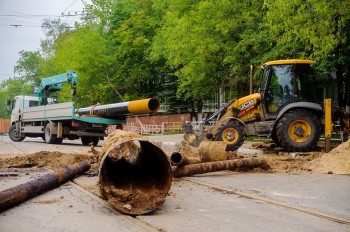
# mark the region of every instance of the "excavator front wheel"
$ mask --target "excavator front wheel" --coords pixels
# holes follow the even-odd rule
[[[216,136],[216,140],[219,141],[223,141],[227,143],[226,151],[233,151],[238,149],[243,143],[245,138],[245,134],[243,129],[241,125],[234,123],[230,122],[221,126]]]

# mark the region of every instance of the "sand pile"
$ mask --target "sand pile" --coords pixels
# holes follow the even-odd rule
[[[91,161],[91,156],[87,154],[75,153],[50,152],[46,151],[42,151],[31,154],[16,156],[11,156],[0,159],[0,168],[23,168],[40,167],[38,168],[44,167],[47,169],[56,169],[68,166],[79,162],[85,160]]]
[[[310,162],[309,167],[314,172],[319,173],[323,173],[346,174],[350,174],[350,138],[349,140],[341,144],[337,147],[332,150],[331,152],[322,154],[320,157]]]

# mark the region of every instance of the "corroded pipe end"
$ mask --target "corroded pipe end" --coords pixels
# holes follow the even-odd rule
[[[103,146],[99,158],[100,169],[99,176],[101,196],[114,206],[118,210],[124,213],[132,215],[138,215],[148,213],[154,210],[164,203],[167,194],[171,186],[172,176],[171,167],[165,154],[158,146],[148,139],[134,133],[117,130],[111,134]]]
[[[173,152],[170,158],[172,165],[176,166],[180,166],[184,165],[189,164],[189,161],[186,156],[185,156],[178,152]]]

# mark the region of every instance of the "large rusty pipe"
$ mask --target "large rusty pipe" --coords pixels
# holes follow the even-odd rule
[[[102,198],[106,200],[118,210],[126,214],[133,215],[138,215],[148,213],[154,210],[164,203],[167,194],[170,188],[172,179],[172,174],[170,164],[166,155],[157,144],[140,135],[125,131],[120,130],[116,130],[108,137],[101,150],[99,156],[99,173],[100,191]]]
[[[189,176],[193,175],[219,171],[228,170],[234,171],[248,169],[261,166],[266,165],[266,160],[262,158],[252,157],[254,158],[246,158],[231,160],[222,161],[206,162],[202,163],[192,164],[181,166],[176,166],[172,167],[173,177],[178,177]]]
[[[68,180],[72,179],[76,176],[81,174],[90,169],[91,165],[89,161],[83,161],[55,171],[51,174],[47,174],[39,178],[11,188],[0,192],[0,212],[6,210],[23,202],[40,194],[57,187]]]
[[[102,105],[91,106],[89,107],[77,109],[76,113],[80,115],[94,115],[106,117],[114,117],[131,114],[142,114],[155,113],[159,110],[160,104],[158,100],[154,98],[147,98],[149,99],[144,99],[126,102],[117,103]]]

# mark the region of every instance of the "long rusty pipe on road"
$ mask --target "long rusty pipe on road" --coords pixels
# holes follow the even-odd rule
[[[104,117],[116,117],[124,115],[133,114],[143,114],[156,113],[159,109],[160,105],[159,101],[155,98],[147,98],[149,99],[144,99],[126,102],[117,103],[102,105],[91,106],[89,107],[77,109],[76,113],[80,115],[94,115]]]
[[[63,183],[81,174],[90,169],[91,165],[89,161],[83,161],[55,171],[51,174],[47,174],[37,179],[19,185],[0,192],[0,212],[1,212],[19,204],[27,200],[47,191],[57,187]]]
[[[227,170],[235,171],[249,169],[257,167],[266,165],[267,163],[265,159],[261,158],[254,157],[252,158],[245,158],[232,160],[220,161],[208,162],[192,164],[181,166],[172,166],[173,177],[181,177],[212,172]]]

